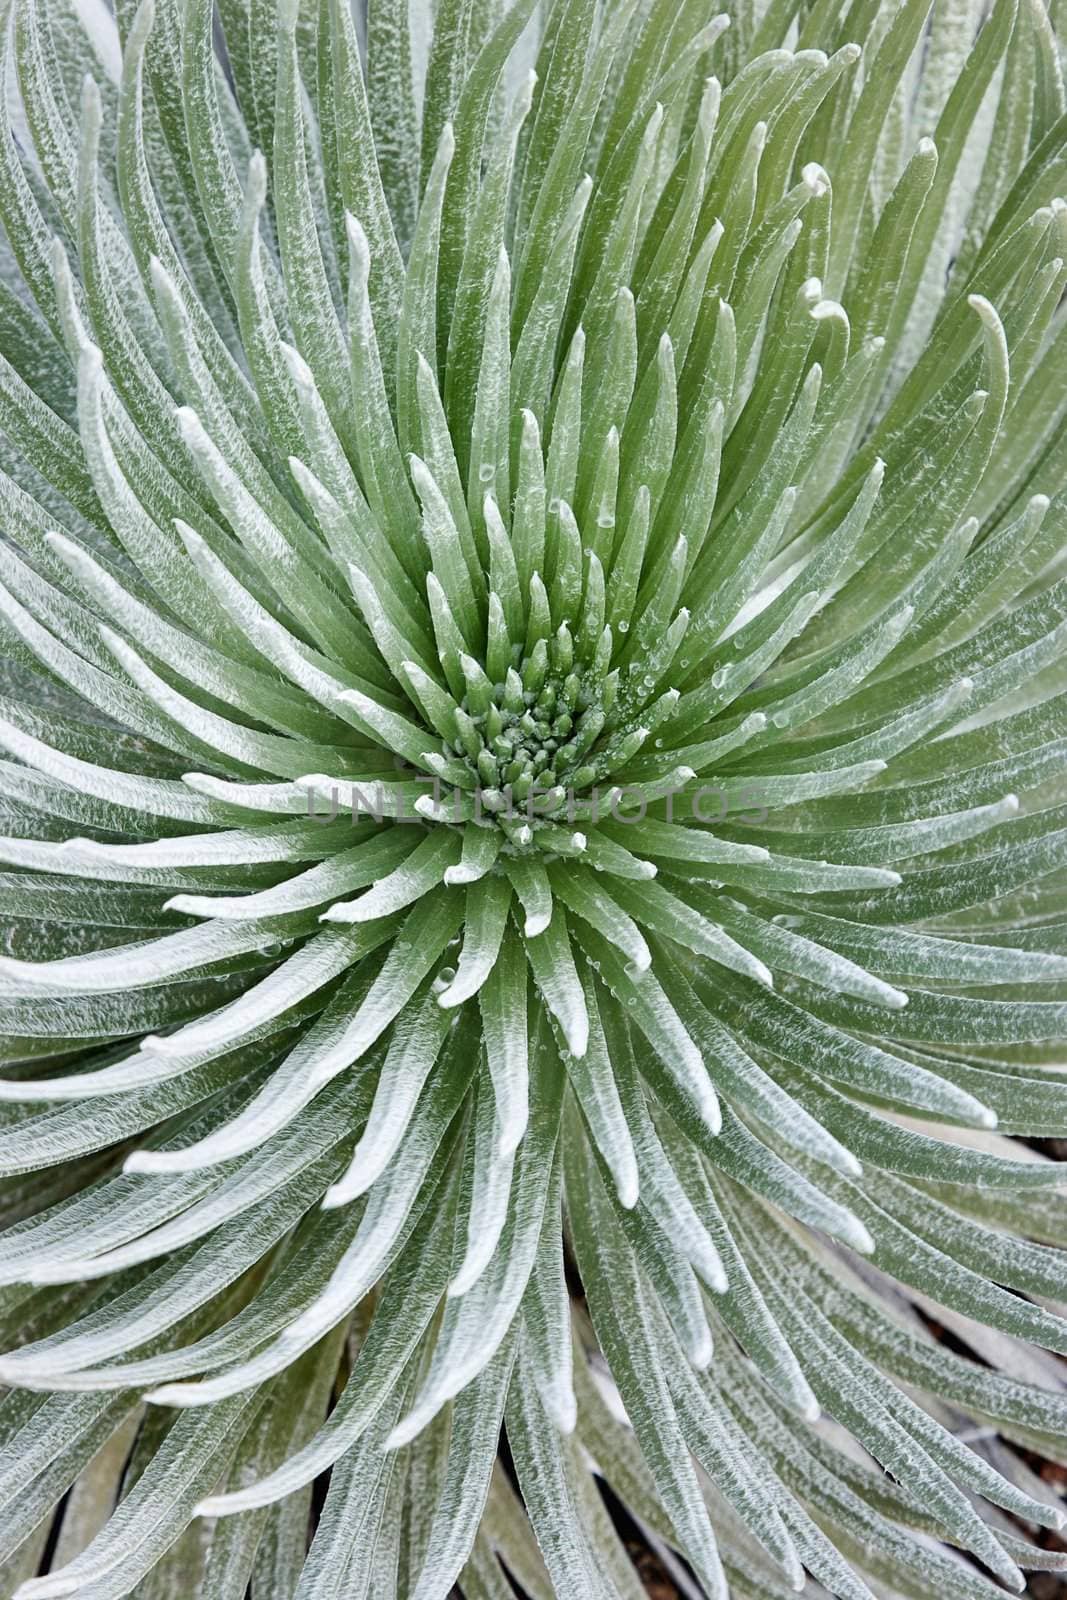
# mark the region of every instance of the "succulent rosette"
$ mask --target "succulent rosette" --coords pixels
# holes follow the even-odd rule
[[[1043,0],[872,4],[675,0],[375,0],[140,0],[4,0],[0,86],[0,628],[10,663],[0,704],[0,1104],[0,1588],[22,1600],[447,1600],[636,1600],[641,1550],[689,1597],[975,1600],[1067,1565],[1049,1537],[1065,1520],[1035,1461],[1067,1462],[1064,1170],[1038,1141],[1065,1130],[1066,798],[1067,126],[1060,46]]]

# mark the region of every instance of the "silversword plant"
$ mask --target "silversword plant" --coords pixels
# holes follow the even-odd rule
[[[1040,1461],[1067,1462],[1065,1172],[1032,1141],[1067,1129],[1061,1047],[1067,1028],[1067,492],[1067,123],[1060,46],[1044,0],[742,0],[726,15],[693,0],[368,0],[115,0],[1,0],[0,627],[11,664],[1,705],[0,1381],[0,1590],[21,1600],[447,1600],[639,1600],[647,1557],[688,1597],[980,1600],[1067,1566],[1051,1535],[1064,1520]]]

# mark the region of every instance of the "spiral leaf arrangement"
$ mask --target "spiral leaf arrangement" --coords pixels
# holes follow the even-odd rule
[[[1067,1462],[1067,1394],[1052,1352],[1067,1353],[1062,1167],[1005,1136],[1063,1132],[1067,954],[1067,493],[1067,126],[1060,49],[1042,0],[888,4],[666,0],[461,0],[373,0],[360,18],[338,0],[117,0],[115,19],[73,0],[4,0],[0,120],[0,625],[12,664],[2,702],[0,1244],[0,1574],[4,1594],[96,1600],[447,1600],[633,1600],[645,1592],[619,1529],[633,1524],[687,1597],[975,1600],[1067,1563],[1038,1539],[1065,1519],[1023,1453]]]

